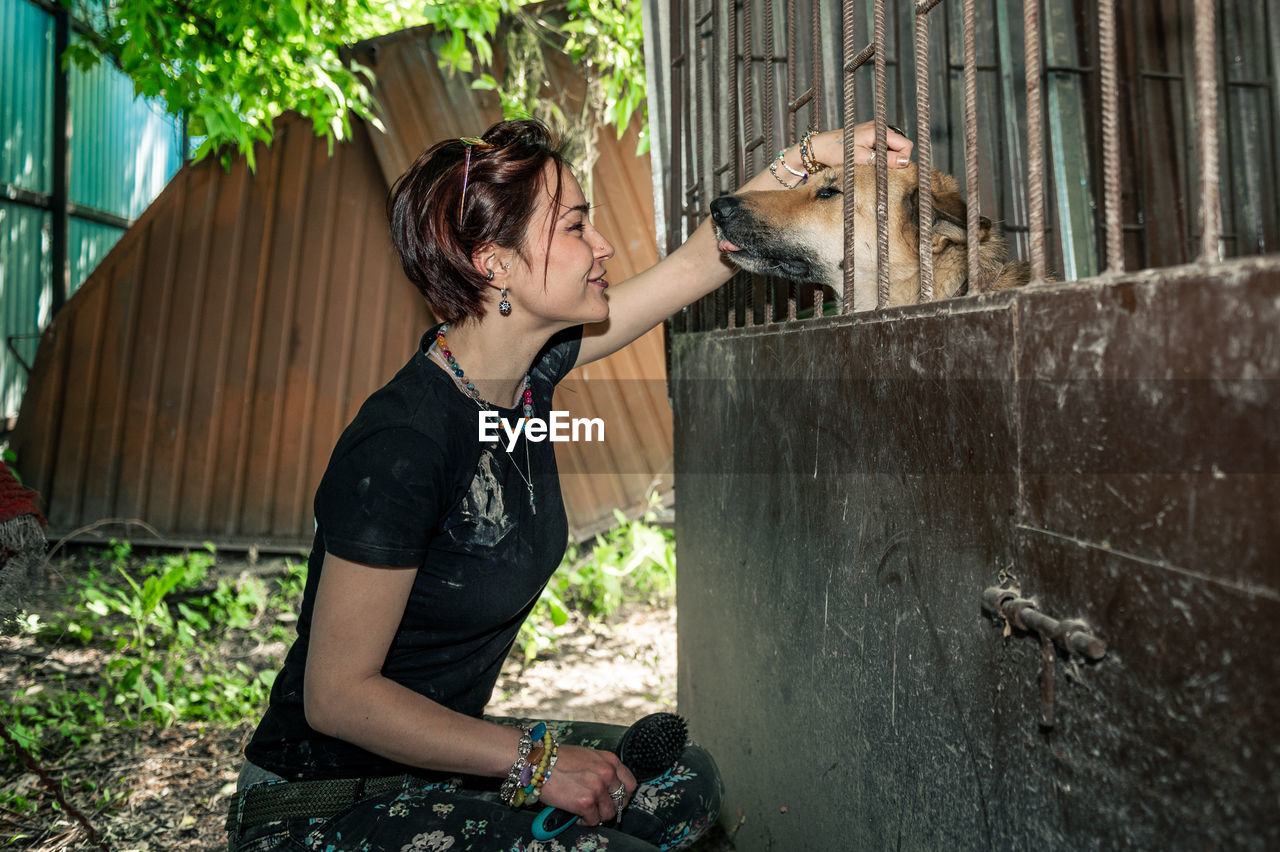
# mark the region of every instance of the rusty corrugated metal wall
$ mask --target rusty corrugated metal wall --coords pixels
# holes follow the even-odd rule
[[[439,138],[475,132],[500,118],[496,95],[472,91],[461,77],[447,77],[437,69],[427,30],[413,30],[362,45],[378,71],[387,136],[361,126],[330,155],[305,121],[283,118],[272,148],[260,151],[256,176],[240,161],[226,174],[212,160],[182,170],[50,325],[42,341],[12,443],[24,481],[41,492],[53,537],[78,531],[82,540],[123,533],[106,519],[142,521],[155,531],[128,530],[135,539],[288,549],[308,547],[312,533],[312,495],[337,436],[367,395],[403,364],[432,318],[401,270],[388,239],[384,208],[386,189],[417,151]],[[572,374],[556,403],[580,416],[606,419],[606,443],[571,445],[560,456],[571,530],[581,537],[611,522],[614,507],[634,512],[644,505],[650,489],[670,493],[671,417],[666,399],[661,336],[653,333],[615,356]],[[634,156],[635,139],[602,134],[597,222],[618,246],[609,274],[617,281],[657,260],[648,163]]]

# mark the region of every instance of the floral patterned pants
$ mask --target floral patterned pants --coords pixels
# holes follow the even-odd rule
[[[498,780],[453,778],[446,782],[411,785],[363,800],[329,819],[295,819],[246,828],[234,852],[293,852],[310,849],[319,852],[536,852],[644,852],[685,849],[715,822],[724,792],[715,762],[703,748],[690,744],[673,770],[656,779],[641,783],[620,821],[590,828],[576,824],[550,840],[538,841],[532,837],[531,824],[541,808],[515,810],[498,800]],[[547,722],[560,743],[608,749],[615,747],[625,728],[597,723]],[[494,718],[490,721],[528,727],[532,720]]]

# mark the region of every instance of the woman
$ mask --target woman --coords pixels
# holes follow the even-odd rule
[[[422,154],[394,186],[388,203],[394,239],[407,273],[442,324],[430,330],[403,370],[366,402],[339,440],[315,497],[316,534],[295,643],[272,690],[270,706],[246,751],[247,761],[227,820],[232,850],[643,850],[684,848],[715,820],[721,785],[712,759],[700,748],[689,746],[673,773],[641,786],[611,751],[623,729],[606,725],[489,719],[481,715],[515,635],[564,553],[567,529],[551,442],[480,442],[479,417],[495,413],[512,426],[522,417],[548,417],[554,385],[575,366],[603,358],[728,279],[733,270],[722,261],[707,223],[657,266],[613,287],[605,275],[614,248],[592,225],[584,195],[543,125],[528,120],[496,124],[482,137],[443,141]],[[812,163],[842,160],[841,133],[810,134],[745,186],[746,190],[794,186]],[[578,815],[578,823],[552,840],[533,840],[532,819],[546,805]],[[912,143],[890,132],[891,166],[905,166]],[[869,123],[855,128],[859,157],[870,157],[875,128]]]

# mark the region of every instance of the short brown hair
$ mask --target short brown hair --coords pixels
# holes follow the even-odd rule
[[[469,144],[461,139],[443,140],[422,153],[392,187],[387,202],[392,237],[407,275],[423,295],[431,311],[440,320],[454,322],[483,317],[486,280],[473,266],[472,253],[486,243],[521,252],[545,179],[546,162],[555,162],[558,174],[565,164],[561,146],[540,121],[517,120],[495,124],[482,135],[483,144]],[[560,203],[562,183],[558,178],[552,196],[555,207]],[[461,195],[466,177],[466,196]],[[470,146],[469,169],[466,164]]]

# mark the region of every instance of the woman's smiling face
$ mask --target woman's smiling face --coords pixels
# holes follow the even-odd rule
[[[530,223],[521,255],[512,268],[513,273],[519,272],[518,284],[513,280],[511,301],[517,308],[561,327],[603,321],[609,317],[604,262],[614,255],[614,247],[591,223],[589,206],[578,182],[567,169],[558,171],[554,162],[548,162],[544,176],[544,191]],[[561,194],[558,205],[553,200],[558,180]]]

